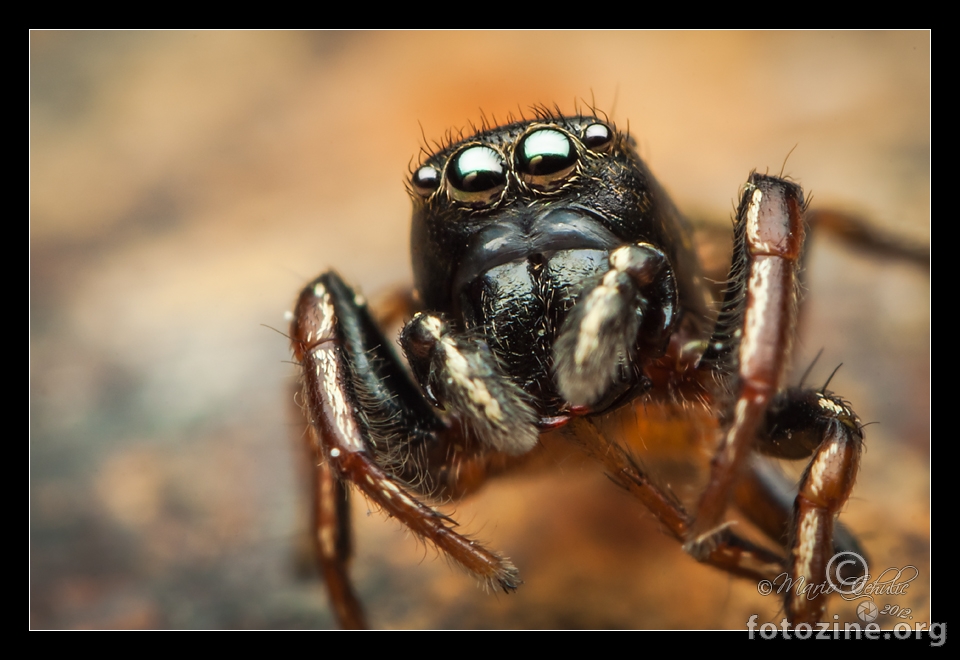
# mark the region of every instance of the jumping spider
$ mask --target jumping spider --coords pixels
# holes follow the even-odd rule
[[[826,582],[826,562],[838,549],[860,550],[854,537],[834,521],[853,489],[863,444],[862,425],[848,403],[824,389],[783,386],[795,329],[805,230],[803,191],[789,180],[752,173],[743,189],[735,223],[733,256],[718,313],[694,252],[689,227],[636,153],[631,137],[595,116],[564,117],[543,112],[537,118],[486,129],[438,150],[413,171],[408,185],[413,199],[412,248],[415,289],[399,342],[408,366],[401,362],[360,298],[331,270],[305,287],[297,302],[291,332],[294,355],[300,365],[309,438],[317,453],[315,511],[317,554],[341,626],[363,627],[363,613],[345,570],[349,554],[348,484],[483,582],[510,592],[521,584],[518,570],[507,558],[456,532],[454,521],[423,501],[451,501],[477,489],[486,479],[525,463],[542,450],[540,435],[558,429],[588,455],[599,460],[614,481],[640,499],[697,560],[754,580],[772,579],[785,571],[814,585]],[[631,410],[663,410],[695,421],[694,409],[716,418],[719,431],[709,479],[696,508],[688,512],[670,490],[657,484],[623,444],[606,432],[602,420],[638,402]],[[786,558],[739,537],[723,521],[733,500],[772,539],[786,547]],[[827,597],[808,598],[790,589],[783,607],[793,624],[821,619]],[[755,453],[810,461],[797,489],[766,469]]]

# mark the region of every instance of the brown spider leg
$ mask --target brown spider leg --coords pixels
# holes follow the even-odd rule
[[[807,591],[798,585],[788,592],[786,606],[789,619],[795,624],[802,622],[812,623],[821,620],[826,606],[827,594],[819,590],[831,585],[838,588],[850,584],[848,577],[828,575],[830,558],[841,556],[834,553],[833,535],[835,518],[849,497],[859,468],[862,440],[858,429],[852,429],[839,422],[830,425],[827,434],[802,479],[795,507],[795,538],[792,549],[790,573],[794,580],[805,579]]]
[[[930,251],[928,245],[921,245],[907,239],[889,234],[877,228],[858,216],[831,210],[811,210],[805,214],[810,233],[827,233],[840,240],[845,244],[874,256],[890,258],[909,263],[921,268],[930,269]]]
[[[715,368],[718,374],[734,373],[732,388],[737,398],[725,413],[726,430],[712,462],[710,479],[701,497],[694,523],[688,532],[686,549],[697,557],[708,551],[714,535],[721,524],[735,483],[763,422],[768,404],[780,388],[789,359],[797,312],[798,273],[804,235],[803,216],[804,206],[802,190],[792,182],[753,173],[745,186],[738,212],[735,234],[735,251],[726,298],[704,361]]]
[[[830,393],[810,389],[794,388],[780,393],[771,404],[757,439],[757,449],[769,455],[790,459],[801,459],[814,455],[801,479],[790,521],[790,587],[785,591],[787,616],[793,624],[820,621],[825,609],[829,587],[844,588],[854,583],[859,575],[845,572],[828,576],[831,559],[855,552],[859,557],[852,565],[866,571],[865,559],[857,547],[838,547],[834,535],[835,519],[851,493],[859,467],[863,439],[860,421],[848,404]]]
[[[589,455],[604,465],[611,480],[635,496],[650,510],[671,535],[682,543],[687,537],[692,519],[677,498],[668,490],[661,489],[650,478],[639,463],[619,444],[611,440],[597,428],[592,419],[580,418],[571,421],[569,426],[577,443]],[[725,529],[715,537],[708,552],[696,558],[702,562],[736,575],[758,580],[773,580],[784,571],[784,562],[781,556],[735,535],[729,529]]]
[[[301,367],[304,392],[304,410],[319,442],[325,464],[339,479],[352,482],[366,497],[421,537],[430,541],[468,571],[489,584],[498,585],[506,591],[515,589],[520,582],[516,568],[506,559],[452,530],[450,518],[415,500],[402,480],[380,465],[385,463],[397,472],[415,476],[419,469],[407,473],[404,466],[412,452],[430,453],[423,449],[429,445],[449,443],[448,429],[431,411],[387,348],[361,300],[333,273],[326,273],[304,289],[298,301],[291,330],[294,353]],[[341,569],[330,590],[337,612],[351,610],[342,591],[335,591],[337,582],[346,577]],[[388,440],[397,446],[407,442],[407,447],[387,447]],[[348,626],[350,619],[340,621]]]
[[[818,236],[825,235],[851,248],[875,257],[892,259],[926,269],[930,267],[930,248],[913,240],[881,230],[862,217],[830,209],[808,209],[804,215],[807,226],[803,260]],[[697,253],[701,260],[707,281],[721,286],[729,270],[729,257],[731,250],[730,225],[695,220],[694,236]],[[723,288],[715,293],[722,298]],[[801,274],[807,271],[801,268]]]
[[[313,512],[315,535],[314,539],[319,567],[323,575],[338,622],[343,629],[363,629],[367,626],[363,610],[348,576],[347,565],[352,553],[352,539],[349,512],[349,491],[328,462],[322,459],[320,444],[315,428],[311,425],[307,430],[312,445],[311,450],[320,459],[314,470],[314,507]]]
[[[755,455],[737,483],[734,492],[734,503],[741,512],[773,541],[784,547],[790,547],[794,524],[794,508],[798,493],[796,486],[767,458]],[[832,553],[855,553],[866,558],[866,552],[852,532],[838,519],[834,524]],[[847,573],[844,578],[859,577],[860,573]]]

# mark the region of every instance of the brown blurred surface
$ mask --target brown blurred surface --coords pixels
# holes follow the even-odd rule
[[[849,210],[916,241],[929,242],[929,35],[925,33],[380,33],[32,32],[31,37],[31,626],[35,628],[308,628],[333,626],[322,586],[302,557],[307,521],[298,420],[289,413],[295,372],[284,337],[284,315],[304,281],[331,266],[370,296],[410,279],[407,246],[409,204],[402,182],[424,139],[439,140],[447,130],[538,103],[557,104],[567,113],[590,98],[637,138],[641,153],[684,211],[725,222],[738,189],[752,168],[777,172],[795,144],[786,168],[818,206]],[[373,626],[396,628],[741,628],[752,613],[779,622],[779,603],[752,585],[698,565],[658,530],[651,516],[594,470],[561,465],[555,473],[498,481],[454,510],[463,527],[516,561],[525,583],[515,595],[489,595],[390,520],[355,500],[358,547],[353,572]],[[793,382],[820,348],[825,352],[811,380],[820,382],[842,361],[831,388],[852,402],[869,428],[860,480],[842,519],[861,537],[875,567],[917,566],[920,574],[904,595],[877,600],[913,609],[913,622],[929,622],[930,530],[929,278],[908,266],[879,262],[817,239],[809,265],[809,297]],[[853,606],[835,601],[829,613],[856,622]]]

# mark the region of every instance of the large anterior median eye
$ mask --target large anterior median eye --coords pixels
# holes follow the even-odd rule
[[[506,184],[506,166],[500,154],[490,147],[478,145],[465,148],[451,159],[447,167],[447,177],[449,192],[452,198],[458,201],[478,205],[485,205],[491,203],[500,195]]]
[[[558,188],[575,167],[578,159],[577,151],[570,138],[560,131],[545,128],[533,131],[522,138],[516,147],[516,168],[522,179],[534,189],[550,191]]]

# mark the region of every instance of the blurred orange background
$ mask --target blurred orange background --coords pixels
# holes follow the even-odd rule
[[[403,183],[421,148],[455,129],[544,103],[570,113],[593,103],[636,137],[642,155],[681,208],[698,217],[726,222],[739,187],[753,168],[779,172],[788,153],[785,171],[803,185],[814,206],[849,210],[916,242],[930,241],[930,34],[925,32],[495,32],[31,32],[30,168],[31,424],[31,626],[35,628],[307,628],[335,626],[323,590],[306,556],[307,516],[299,418],[290,411],[295,373],[284,336],[284,313],[306,280],[331,267],[370,296],[411,280],[408,250],[409,206]],[[779,603],[752,585],[698,565],[658,530],[651,516],[594,470],[560,467],[556,473],[496,482],[454,510],[461,525],[516,561],[525,583],[515,595],[489,595],[386,518],[355,497],[357,552],[353,572],[373,626],[398,628],[743,628],[750,614],[779,621]],[[877,568],[917,565],[920,574],[905,594],[882,601],[913,609],[913,622],[930,620],[929,274],[901,264],[880,262],[817,238],[810,257],[808,302],[792,383],[821,348],[825,351],[811,381],[820,383],[842,361],[830,388],[850,400],[867,426],[867,449],[857,488],[842,517],[858,534]],[[856,622],[852,607],[835,599],[829,612]]]

